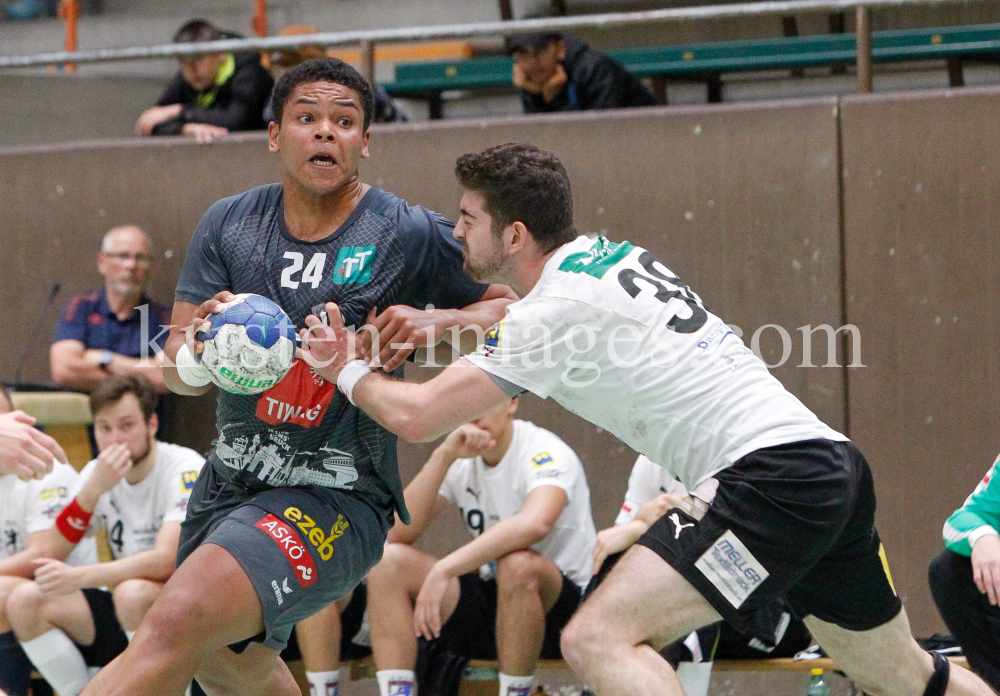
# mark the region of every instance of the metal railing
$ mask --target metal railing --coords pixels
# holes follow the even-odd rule
[[[309,45],[339,46],[360,45],[362,54],[362,74],[374,83],[374,53],[376,44],[463,38],[492,37],[544,32],[561,32],[582,29],[610,30],[614,28],[655,24],[819,12],[839,12],[854,10],[856,14],[857,77],[859,92],[872,92],[872,66],[870,9],[947,4],[973,4],[972,0],[770,0],[772,1],[642,11],[421,27],[320,33],[305,35],[264,37],[206,42],[42,53],[29,55],[0,55],[0,68],[19,68],[71,63],[77,64],[150,59],[216,52],[245,51],[272,51]]]

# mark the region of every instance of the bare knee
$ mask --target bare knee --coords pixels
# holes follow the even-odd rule
[[[368,589],[369,597],[392,593],[407,589],[416,584],[417,592],[423,579],[419,577],[419,583],[410,578],[414,573],[415,560],[424,554],[408,545],[399,543],[390,543],[385,546],[382,558],[369,572],[368,579]]]
[[[140,579],[130,579],[117,586],[113,593],[113,600],[117,617],[125,630],[133,631],[137,629],[143,618],[158,596],[163,587],[161,583]]]
[[[590,666],[600,659],[601,644],[600,637],[600,626],[592,620],[588,613],[581,609],[563,629],[560,639],[561,649],[564,658],[577,674],[586,681],[590,671]]]
[[[44,612],[46,604],[46,599],[35,582],[25,582],[12,589],[6,603],[6,614],[13,629],[19,637],[29,636],[34,637],[39,631],[41,625],[47,621]]]
[[[496,574],[497,585],[499,593],[508,593],[528,590],[538,592],[543,581],[552,564],[548,559],[533,551],[527,550],[519,550],[504,556],[497,561]]]

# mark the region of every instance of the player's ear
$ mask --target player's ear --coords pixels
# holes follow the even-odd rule
[[[155,438],[158,430],[158,415],[154,412],[150,417],[148,421],[148,427],[150,438]]]
[[[510,242],[510,250],[512,253],[520,251],[527,247],[530,240],[530,234],[525,225],[519,221],[515,221],[510,227],[511,231]]]
[[[370,156],[369,149],[370,131],[366,130],[363,136],[361,153],[360,154],[361,158],[367,158]]]
[[[278,124],[274,121],[271,121],[268,126],[268,148],[270,152],[278,152],[279,148],[277,138],[280,128]]]

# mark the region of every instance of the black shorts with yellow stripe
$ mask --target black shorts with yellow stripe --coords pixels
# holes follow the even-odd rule
[[[883,625],[898,614],[902,606],[894,590],[874,520],[876,502],[873,481],[866,459],[852,443],[820,439],[798,442],[754,451],[714,476],[720,484],[711,506],[690,512],[680,508],[668,510],[637,543],[652,549],[688,580],[728,622],[744,633],[772,645],[773,636],[760,635],[761,622],[754,620],[754,613],[781,597],[799,618],[809,615],[852,631],[864,631]]]
[[[262,605],[265,629],[261,634],[229,647],[240,653],[253,641],[280,652],[286,645],[294,625],[351,592],[381,558],[392,510],[379,510],[351,491],[317,486],[279,487],[253,491],[232,480],[223,480],[210,465],[204,467],[192,493],[178,548],[178,566],[202,543],[215,544],[225,549],[237,560],[255,588]]]

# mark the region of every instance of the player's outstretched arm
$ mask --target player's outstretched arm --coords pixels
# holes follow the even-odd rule
[[[195,340],[196,333],[201,330],[206,330],[211,327],[205,319],[211,314],[221,311],[221,305],[234,299],[235,295],[224,290],[200,305],[179,301],[175,301],[172,312],[170,335],[164,347],[164,355],[163,380],[170,391],[183,395],[201,395],[211,390],[211,384],[206,375],[203,381],[191,377],[192,370],[198,371],[197,357],[205,350],[202,342]],[[178,368],[178,353],[184,353],[180,358],[180,368]],[[191,369],[185,370],[185,366]]]
[[[372,313],[368,318],[368,323],[375,331],[361,334],[362,353],[373,361],[373,366],[391,372],[401,365],[414,350],[434,346],[444,341],[455,344],[461,354],[469,353],[478,347],[486,330],[504,317],[506,306],[519,299],[511,289],[503,285],[490,285],[479,301],[460,309],[435,309],[431,311],[420,310],[404,305],[391,306],[379,315]],[[375,344],[374,335],[378,337]]]
[[[306,328],[301,331],[302,346],[297,352],[318,375],[334,383],[361,409],[385,428],[409,441],[430,441],[508,402],[511,397],[483,370],[463,358],[452,364],[435,378],[422,384],[401,382],[370,371],[358,359],[359,339],[345,327],[338,306],[333,303],[325,303],[329,325],[324,325],[314,314],[305,318]],[[359,369],[365,373],[357,379]]]

